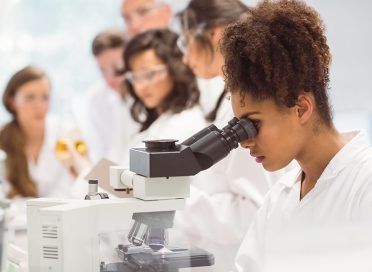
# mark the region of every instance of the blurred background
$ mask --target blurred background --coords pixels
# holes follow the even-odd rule
[[[52,106],[51,111],[57,115],[61,114],[61,101],[78,96],[88,91],[101,79],[98,68],[91,53],[91,43],[94,36],[100,31],[110,27],[125,28],[120,12],[120,0],[35,0],[31,1],[21,0],[0,0],[0,92],[2,93],[6,83],[11,75],[17,70],[29,64],[34,64],[48,72],[53,85]],[[354,1],[344,0],[333,1],[315,0],[305,1],[319,11],[325,23],[333,60],[331,68],[331,85],[330,94],[333,106],[336,126],[342,131],[352,129],[363,129],[367,131],[372,141],[372,65],[372,37],[371,33],[372,21],[370,14],[372,7],[372,0],[358,0]],[[176,12],[187,4],[188,0],[169,0],[174,7]],[[9,117],[4,109],[0,106],[0,125],[7,121]],[[253,6],[256,1],[243,1]]]

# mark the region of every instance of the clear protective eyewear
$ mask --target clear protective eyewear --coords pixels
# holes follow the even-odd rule
[[[50,98],[49,95],[43,95],[39,96],[35,95],[31,95],[17,94],[14,99],[17,104],[26,105],[36,104],[38,102],[44,103],[48,103]]]
[[[183,54],[185,55],[188,51],[189,43],[188,45],[188,40],[185,35],[180,34],[178,38],[176,43],[177,45],[177,46],[182,53]]]
[[[132,85],[136,85],[152,83],[162,79],[167,75],[168,69],[166,65],[164,64],[158,64],[160,65],[156,65],[136,71],[129,71],[125,73],[125,77]]]
[[[184,55],[188,52],[191,45],[197,35],[202,35],[206,27],[206,23],[200,23],[193,31],[189,31],[189,32],[184,34],[180,34],[176,42],[177,46]]]

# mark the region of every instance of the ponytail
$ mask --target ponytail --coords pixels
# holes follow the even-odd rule
[[[13,198],[18,195],[24,197],[37,197],[37,187],[35,183],[31,178],[29,174],[28,167],[28,163],[27,158],[24,152],[25,142],[25,137],[18,124],[15,120],[14,120],[9,123],[1,130],[0,135],[0,148],[6,152],[7,156],[5,163],[6,167],[6,177],[11,185],[11,189],[8,195],[9,198]]]

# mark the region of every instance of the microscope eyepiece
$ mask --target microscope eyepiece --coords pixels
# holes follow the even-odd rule
[[[254,137],[257,135],[257,131],[254,125],[251,120],[247,119],[243,119],[239,120],[235,117],[234,119],[230,121],[228,125],[222,129],[221,135],[225,138],[231,150],[238,147],[238,144],[243,141]]]
[[[232,118],[224,128],[218,129],[215,125],[211,125],[201,130],[184,141],[180,144],[176,144],[176,140],[166,140],[146,141],[146,148],[134,149],[130,149],[130,171],[146,177],[170,177],[194,175],[201,171],[210,167],[227,156],[233,149],[237,148],[240,142],[256,137],[257,131],[253,123],[250,119],[242,118],[243,119]]]
[[[257,131],[251,120],[247,119],[243,119],[239,120],[237,118],[233,118],[222,130],[215,130],[211,131],[197,141],[193,143],[190,147],[196,158],[202,170],[204,170],[210,167],[228,155],[230,151],[238,147],[238,144],[243,141],[255,137]]]

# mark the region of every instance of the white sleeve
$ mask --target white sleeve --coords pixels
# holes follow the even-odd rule
[[[190,198],[187,200],[185,209],[176,213],[175,226],[179,229],[192,236],[196,234],[200,234],[200,239],[216,242],[223,244],[239,243],[249,225],[250,220],[256,212],[257,207],[253,202],[246,198],[226,192],[217,193],[210,195],[195,187],[191,186]]]
[[[269,173],[264,170],[261,166],[254,162],[252,164],[252,159],[245,150],[235,150],[225,161],[219,162],[214,169],[206,170],[204,174],[198,175],[194,178],[189,200],[187,199],[185,210],[176,213],[176,227],[188,234],[194,236],[199,233],[201,239],[221,243],[221,245],[235,243],[240,244],[254,217],[255,217],[257,210],[262,204],[266,193],[269,189],[271,182]]]
[[[264,240],[266,229],[266,220],[268,212],[268,196],[265,202],[262,207],[258,210],[255,219],[250,228],[246,234],[237,254],[235,262],[236,268],[238,272],[244,272],[248,271],[252,272],[261,271],[263,270],[262,264],[264,248]]]

